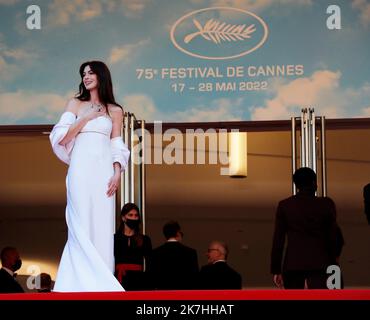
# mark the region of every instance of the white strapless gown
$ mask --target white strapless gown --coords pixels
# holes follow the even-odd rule
[[[111,140],[112,122],[108,116],[102,116],[88,122],[74,140],[67,146],[61,146],[57,143],[64,137],[69,127],[76,119],[75,115],[70,112],[65,112],[58,123],[54,127],[50,137],[54,151],[60,159],[69,164],[68,174],[66,180],[67,195],[66,218],[68,229],[68,239],[63,252],[55,282],[54,291],[61,292],[125,291],[114,276],[114,265],[113,246],[115,227],[115,196],[109,198],[106,194],[108,187],[108,183],[114,172],[113,165],[114,160],[121,162],[122,168],[126,167],[129,154],[120,137]]]

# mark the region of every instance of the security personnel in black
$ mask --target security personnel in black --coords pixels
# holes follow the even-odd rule
[[[0,270],[0,293],[23,293],[24,291],[20,284],[16,281],[15,276],[16,276],[15,271],[21,268],[22,262],[19,253],[17,249],[13,247],[5,247],[1,252],[1,259],[2,267]]]

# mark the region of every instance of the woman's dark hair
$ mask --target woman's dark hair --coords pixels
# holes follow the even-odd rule
[[[83,63],[80,67],[79,71],[81,78],[81,82],[79,85],[79,92],[76,97],[78,99],[81,101],[88,101],[90,98],[90,92],[85,87],[83,80],[83,75],[85,67],[89,66],[92,71],[97,75],[98,83],[98,92],[100,100],[104,105],[108,114],[108,104],[113,104],[123,109],[122,106],[117,103],[114,98],[112,81],[110,72],[106,64],[100,61],[88,61]]]
[[[136,204],[132,203],[127,203],[122,207],[121,212],[121,218],[131,211],[132,210],[138,211],[137,212],[139,216],[139,221],[141,221],[140,214],[140,210]],[[124,228],[124,223],[121,219],[121,222],[119,227],[119,231],[122,232],[123,232]],[[140,230],[135,230],[138,231]]]

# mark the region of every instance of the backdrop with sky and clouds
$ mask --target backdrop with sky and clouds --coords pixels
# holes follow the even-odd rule
[[[0,0],[0,124],[54,124],[64,109],[66,103],[76,92],[80,81],[78,70],[81,62],[94,59],[106,61],[112,73],[116,100],[139,118],[150,122],[156,120],[175,122],[288,119],[293,115],[299,115],[301,107],[315,107],[316,114],[332,118],[370,117],[370,0],[323,1],[303,0],[94,0],[33,0]],[[214,7],[225,7],[241,9],[257,15],[265,22],[268,28],[268,36],[262,46],[250,53],[236,58],[220,60],[208,60],[186,54],[174,46],[170,36],[171,30],[179,19],[197,10]],[[224,76],[229,66],[257,67],[302,65],[303,74],[233,78]],[[189,33],[197,31],[192,19],[196,18],[203,26],[212,17],[222,23],[242,23],[243,15],[235,11],[208,11],[208,15],[191,15],[182,25]],[[224,78],[205,77],[177,79],[161,78],[161,71],[165,68],[190,68],[218,68]],[[235,41],[207,41],[200,35],[192,40],[191,45],[208,48],[211,56],[214,50],[219,52],[252,43],[253,38]],[[41,8],[41,30],[28,30],[26,26],[27,7],[33,4]],[[339,6],[341,13],[341,30],[330,30],[327,26],[327,7],[332,4]],[[248,81],[268,84],[264,90],[239,90],[239,83]],[[216,82],[236,83],[236,90],[215,90]],[[138,69],[157,70],[152,79],[139,78]],[[213,84],[212,90],[201,91],[208,82]],[[261,36],[261,28],[256,24],[255,36]],[[181,93],[178,85],[184,83],[185,87]]]

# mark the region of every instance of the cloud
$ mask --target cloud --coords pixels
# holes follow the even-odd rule
[[[99,0],[92,0],[88,1],[82,0],[75,1],[65,0],[55,0],[50,3],[48,8],[47,23],[48,25],[53,26],[67,25],[71,23],[72,20],[81,21],[85,21],[99,16],[102,12],[103,3]]]
[[[36,56],[34,53],[30,53],[24,49],[20,48],[16,48],[18,49],[8,49],[2,50],[2,55],[5,57],[10,58],[16,60],[23,60],[23,61],[28,59],[33,58]]]
[[[108,11],[115,11],[119,9],[121,9],[121,10],[126,17],[131,18],[136,18],[141,16],[145,9],[148,4],[152,2],[152,0],[119,0],[115,1],[107,0],[107,5]]]
[[[74,1],[66,0],[53,0],[49,5],[48,9],[47,24],[50,26],[60,26],[67,25],[74,21],[84,21],[92,19],[102,15],[105,11],[112,12],[121,11],[127,18],[135,18],[140,17],[142,13],[151,0],[114,0],[116,1],[108,0],[78,0]]]
[[[363,109],[363,116],[368,117],[370,117],[370,106],[368,107]]]
[[[158,111],[153,101],[149,96],[142,94],[143,95],[137,94],[139,95],[130,95],[126,96],[123,100],[124,104],[123,106],[124,110],[134,114],[137,119],[143,119],[149,121],[160,120]]]
[[[2,124],[10,124],[25,123],[36,120],[40,123],[55,123],[58,118],[62,113],[68,99],[73,96],[71,94],[63,96],[51,93],[38,93],[21,90],[14,92],[6,92],[0,93],[0,117]]]
[[[132,95],[127,96],[123,99],[124,103],[124,110],[134,113],[137,119],[143,119],[148,122],[159,121],[196,122],[231,121],[238,121],[242,120],[242,115],[241,117],[243,99],[239,98],[235,99],[225,99],[225,98],[214,100],[210,105],[198,105],[185,111],[169,112],[159,111],[153,100],[149,96],[142,94]]]
[[[16,3],[20,1],[18,0],[0,0],[0,5],[14,5]]]
[[[131,58],[137,55],[138,51],[149,43],[149,40],[142,40],[135,44],[129,44],[112,48],[108,59],[109,63],[113,64],[121,61],[125,63],[129,62]]]
[[[34,51],[28,50],[25,48],[10,48],[2,41],[3,37],[0,33],[0,80],[5,82],[6,81],[10,81],[14,79],[18,76],[23,72],[25,66],[30,65],[33,60],[38,56]]]
[[[311,5],[313,0],[211,0],[210,5],[211,6],[233,7],[238,8],[245,9],[252,12],[259,12],[268,7],[275,5]]]
[[[242,98],[234,99],[228,99],[222,98],[222,99],[213,100],[210,107],[202,105],[194,107],[185,111],[180,111],[170,115],[172,121],[191,122],[203,122],[226,121],[238,121],[242,120],[241,114]]]
[[[349,88],[343,90],[340,86],[341,73],[328,70],[321,70],[313,73],[312,76],[293,80],[287,83],[282,81],[276,82],[272,90],[275,94],[274,98],[267,100],[265,106],[251,107],[251,120],[265,120],[288,119],[292,116],[299,116],[301,108],[308,107],[314,107],[316,113],[330,118],[351,117],[363,117],[366,113],[364,106],[370,98],[370,84],[366,83],[361,87],[357,89]]]
[[[5,61],[5,60],[0,54],[0,80],[3,82],[9,81],[15,78],[20,72],[20,70],[18,66],[14,64],[11,64]]]
[[[364,0],[353,0],[352,3],[352,7],[360,12],[360,20],[364,27],[368,27],[370,24],[370,4],[368,1]]]

